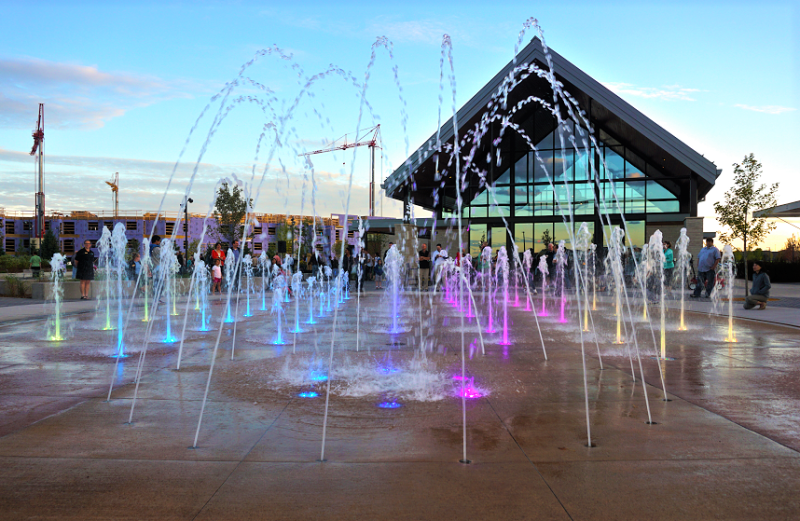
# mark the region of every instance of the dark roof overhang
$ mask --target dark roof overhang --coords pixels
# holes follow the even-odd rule
[[[713,163],[681,141],[553,50],[548,48],[556,78],[576,101],[579,107],[588,115],[593,126],[630,149],[654,166],[661,166],[665,177],[686,178],[693,177],[697,183],[698,199],[702,199],[713,186],[721,172]],[[454,139],[453,117],[435,133],[380,185],[389,197],[400,200],[411,199],[414,204],[433,210],[442,205],[451,208],[455,207],[454,165],[445,165],[444,160],[438,161],[437,142],[442,143],[443,150],[452,150]],[[518,65],[535,63],[540,68],[548,72],[548,61],[540,40],[535,37],[523,50],[457,112],[460,141],[468,129],[474,129],[490,109],[489,104],[497,101],[499,93],[508,87],[510,74]],[[546,100],[553,100],[548,81],[530,74],[508,93],[506,107],[512,107],[532,93]],[[501,122],[489,125],[488,133],[474,157],[475,168],[489,170],[487,155],[493,152],[491,142],[500,132]],[[514,120],[523,120],[536,106],[529,105],[515,114]],[[507,132],[500,147],[506,147],[511,134]],[[446,171],[450,177],[442,180],[440,174]],[[462,156],[468,152],[468,146],[462,146]],[[565,109],[561,106],[563,118],[569,117]],[[512,79],[520,80],[520,75],[518,70]],[[441,154],[451,161],[450,153]]]

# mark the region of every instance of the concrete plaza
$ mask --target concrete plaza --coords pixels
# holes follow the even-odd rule
[[[688,316],[689,331],[677,331],[677,311],[671,307],[667,325],[667,361],[656,361],[649,326],[640,320],[636,326],[648,401],[642,393],[638,361],[625,346],[614,345],[615,321],[608,299],[601,299],[592,315],[598,334],[584,334],[590,419],[594,446],[588,448],[580,328],[574,301],[568,306],[567,323],[560,323],[552,299],[550,316],[538,318],[549,359],[544,358],[534,315],[522,307],[509,309],[511,346],[500,345],[501,334],[483,334],[485,355],[473,320],[462,326],[459,312],[450,304],[411,292],[403,294],[402,334],[388,336],[389,303],[382,294],[369,290],[360,300],[363,323],[356,325],[356,298],[345,303],[339,311],[324,463],[320,455],[326,382],[286,380],[288,361],[310,367],[327,363],[334,319],[329,315],[282,347],[271,345],[275,320],[263,310],[238,322],[234,357],[231,361],[232,325],[224,323],[197,449],[192,447],[223,304],[213,303],[213,332],[197,332],[193,316],[186,334],[181,370],[176,370],[178,345],[154,341],[148,349],[132,424],[127,424],[144,330],[138,308],[129,328],[129,357],[114,371],[112,332],[99,331],[94,302],[69,302],[65,307],[68,339],[59,343],[47,340],[44,304],[0,308],[0,487],[0,519],[632,519],[792,519],[800,516],[800,332],[775,306],[736,320],[737,343],[725,343],[728,321],[693,301]],[[388,360],[399,371],[435,387],[446,395],[424,401],[411,399],[408,391],[389,387],[364,392],[357,376],[337,372],[338,367],[379,367]],[[460,384],[462,332],[465,344],[467,373],[485,396],[466,401],[467,464],[462,464],[462,417]],[[429,344],[423,372],[416,374],[411,358],[419,341],[419,317],[430,321],[422,331]],[[385,398],[402,405],[388,410],[375,406]],[[669,402],[664,400],[658,364],[663,370]],[[111,402],[105,402],[112,376],[116,379]],[[316,398],[299,398],[299,391],[317,391]],[[365,376],[380,383],[381,372]]]

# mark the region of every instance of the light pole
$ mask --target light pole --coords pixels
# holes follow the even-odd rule
[[[185,253],[188,260],[188,243],[189,231],[188,208],[188,204],[193,202],[192,198],[187,197],[183,205],[184,209],[184,227],[185,231],[184,236],[184,247]]]

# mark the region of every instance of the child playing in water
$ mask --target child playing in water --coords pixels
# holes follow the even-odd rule
[[[212,268],[212,273],[213,283],[211,292],[214,294],[215,288],[221,296],[221,282],[222,276],[221,265],[221,261],[218,257],[215,261],[215,264]]]
[[[383,289],[384,271],[384,265],[382,259],[378,258],[377,262],[374,268],[374,272],[376,284],[376,289]]]

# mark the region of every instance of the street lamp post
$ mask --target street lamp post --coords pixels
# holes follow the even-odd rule
[[[186,197],[184,204],[184,226],[185,230],[184,239],[184,247],[185,253],[188,260],[188,243],[189,231],[188,208],[188,204],[193,202],[192,198]]]

